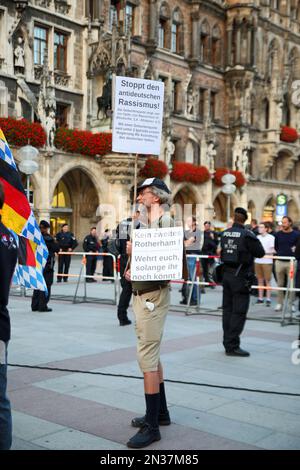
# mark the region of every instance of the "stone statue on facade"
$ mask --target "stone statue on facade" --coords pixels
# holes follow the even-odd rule
[[[215,171],[215,159],[217,152],[215,148],[215,145],[213,141],[209,141],[211,142],[208,142],[206,153],[206,157],[208,170],[212,173]]]
[[[166,140],[165,147],[165,162],[169,169],[172,159],[172,157],[174,154],[175,150],[175,146],[173,142],[172,141],[170,136],[168,136]]]
[[[14,63],[15,73],[18,74],[24,74],[25,66],[25,62],[24,58],[25,54],[24,47],[24,43],[23,39],[20,35],[17,39],[17,44],[14,50]]]
[[[250,133],[246,132],[241,139],[240,133],[237,133],[235,139],[233,147],[232,166],[233,169],[243,172],[247,177],[248,166],[249,162],[248,155],[248,151],[251,147],[249,134]]]
[[[50,111],[49,115],[46,118],[46,125],[47,143],[47,147],[51,149],[54,148],[54,143],[56,128],[56,116],[54,111]]]

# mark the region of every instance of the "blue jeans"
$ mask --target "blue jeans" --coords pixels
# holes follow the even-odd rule
[[[10,402],[6,394],[7,384],[7,343],[5,346],[4,362],[3,359],[3,353],[0,357],[0,450],[9,450],[11,446],[12,442],[12,424],[11,409]]]
[[[196,256],[194,257],[188,257],[187,260],[188,270],[189,276],[189,280],[192,281],[192,280],[196,281],[196,276],[195,272],[196,266]],[[196,302],[197,302],[197,293],[199,290],[199,286],[195,285],[194,284],[192,292],[191,301]],[[192,284],[188,285],[191,286],[191,285]]]

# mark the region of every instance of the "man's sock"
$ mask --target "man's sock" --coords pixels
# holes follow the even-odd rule
[[[160,407],[160,395],[161,394],[158,393],[154,394],[145,394],[146,408],[146,421],[150,426],[154,428],[158,428],[158,418]]]
[[[161,382],[160,385],[160,408],[159,412],[160,414],[164,414],[168,413],[168,411],[165,392],[164,382]]]

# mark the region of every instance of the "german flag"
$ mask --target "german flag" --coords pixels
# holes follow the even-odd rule
[[[38,288],[41,290],[47,290],[42,274],[42,269],[47,261],[48,252],[44,241],[27,199],[22,185],[20,176],[5,137],[0,128],[0,181],[4,187],[5,200],[2,212],[2,221],[5,226],[13,232],[17,239],[19,252],[16,276],[18,282],[26,287]]]

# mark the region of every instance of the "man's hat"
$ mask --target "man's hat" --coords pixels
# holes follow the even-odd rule
[[[171,194],[171,192],[165,183],[161,179],[155,178],[148,178],[146,179],[138,185],[137,190],[139,191],[147,187],[155,187],[158,189],[160,189],[168,193],[169,194]]]
[[[48,222],[45,220],[41,220],[39,224],[40,227],[46,228],[50,228],[50,226],[49,222]]]
[[[246,221],[248,217],[247,211],[244,208],[240,207],[237,207],[234,212],[237,213],[242,214],[245,218]]]

